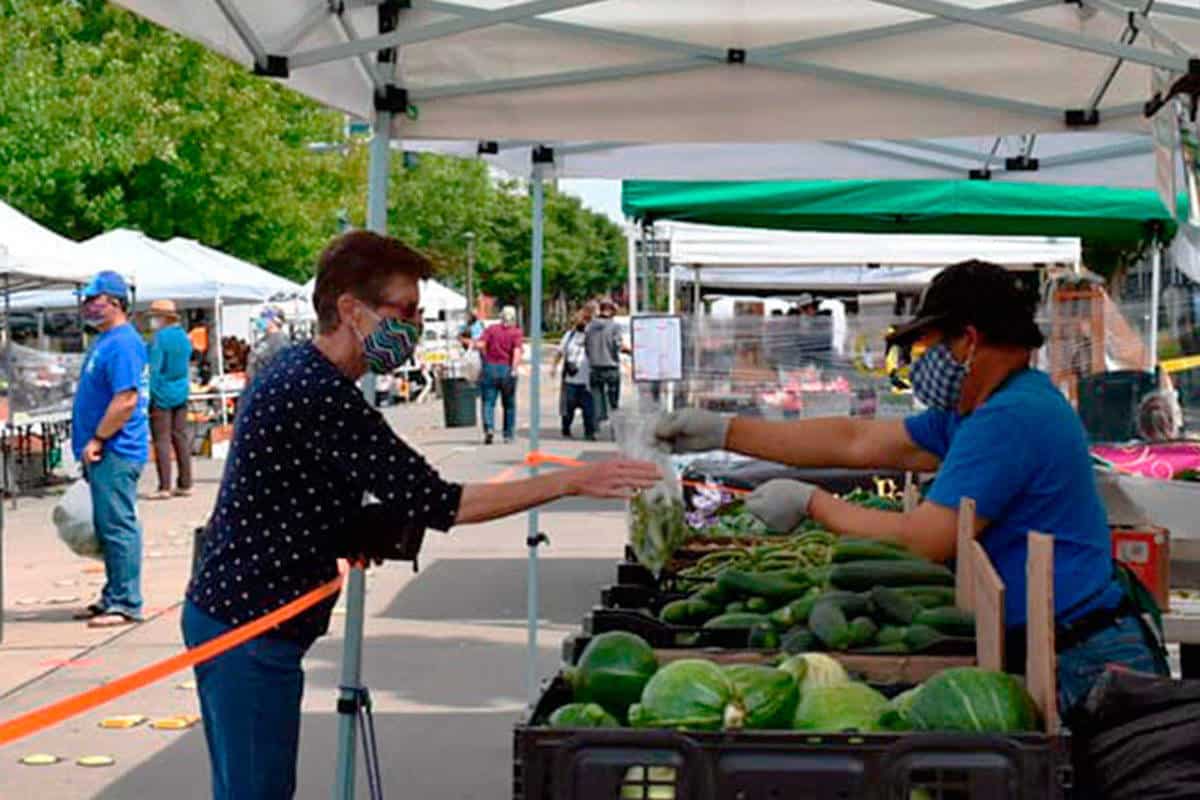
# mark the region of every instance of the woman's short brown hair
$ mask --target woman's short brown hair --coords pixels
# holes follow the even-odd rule
[[[343,294],[348,293],[368,304],[381,303],[383,289],[391,279],[398,276],[407,276],[416,281],[429,278],[433,273],[433,266],[427,257],[395,238],[360,229],[336,237],[320,255],[312,300],[318,320],[319,333],[330,333],[340,324],[336,301]]]

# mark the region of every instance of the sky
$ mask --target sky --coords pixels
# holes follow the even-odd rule
[[[625,221],[621,209],[621,184],[620,180],[602,179],[561,179],[558,183],[560,191],[574,195],[581,199],[585,207],[608,216],[617,224],[624,225]]]

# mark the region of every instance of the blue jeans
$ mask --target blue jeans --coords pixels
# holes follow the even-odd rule
[[[595,414],[593,397],[588,385],[583,384],[563,383],[564,399],[564,412],[562,418],[562,434],[569,437],[574,418],[576,409],[580,411],[582,415],[585,435],[591,437],[595,435]]]
[[[214,800],[290,800],[295,792],[304,675],[300,666],[307,647],[288,640],[261,636],[194,667],[206,740],[209,752]],[[229,630],[233,627],[218,621],[187,600],[182,614],[182,629],[186,645],[191,649]]]
[[[621,375],[618,367],[591,367],[590,376],[590,386],[595,405],[597,423],[606,421],[609,417],[611,411],[619,409]]]
[[[105,452],[100,461],[85,467],[93,505],[93,522],[97,537],[103,547],[106,578],[99,603],[108,612],[119,613],[134,619],[141,619],[143,604],[140,587],[143,535],[136,509],[138,482],[143,465]]]
[[[1125,613],[1110,626],[1099,631],[1074,647],[1060,652],[1058,656],[1058,687],[1059,709],[1065,714],[1085,699],[1109,663],[1133,671],[1163,675],[1167,674],[1165,665],[1155,655],[1140,621],[1134,614]]]
[[[499,398],[503,407],[503,437],[511,440],[514,436],[516,417],[516,377],[511,367],[503,364],[485,364],[482,371],[481,388],[483,425],[485,433],[492,433],[494,429],[495,407],[497,398]]]

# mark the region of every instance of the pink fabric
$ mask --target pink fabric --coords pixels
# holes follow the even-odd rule
[[[521,329],[516,325],[509,327],[501,324],[496,324],[488,327],[484,332],[482,339],[485,345],[484,356],[485,363],[512,366],[514,353],[521,347],[523,340]]]
[[[1124,446],[1096,445],[1091,448],[1093,453],[1111,463],[1120,471],[1157,479],[1169,480],[1181,471],[1189,469],[1200,469],[1200,443],[1186,442],[1171,442],[1167,443],[1130,445]]]

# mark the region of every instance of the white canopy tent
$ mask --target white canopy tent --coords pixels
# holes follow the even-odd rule
[[[299,284],[256,265],[191,239],[176,237],[161,244],[163,248],[183,261],[229,285],[256,286],[260,288],[264,300],[285,300],[301,296],[304,288]]]
[[[856,140],[885,131],[896,138],[985,136],[1056,131],[1069,127],[1146,130],[1140,111],[1150,94],[1152,66],[1177,77],[1188,73],[1200,34],[1200,8],[1158,3],[1151,18],[1128,0],[1014,0],[851,0],[799,3],[789,0],[680,0],[666,4],[627,0],[433,0],[344,2],[263,0],[118,0],[121,4],[332,106],[373,122],[367,217],[370,229],[384,231],[390,138],[522,139],[533,146],[565,142],[754,142],[827,139]],[[539,448],[544,181],[556,167],[553,148],[534,146],[530,166],[533,212],[531,265],[532,397],[530,449]],[[359,695],[364,575],[356,568],[348,578],[346,647],[341,698],[353,707]],[[537,693],[538,513],[529,513],[529,652],[526,687],[532,702]],[[335,797],[354,796],[355,718],[342,714]]]
[[[467,299],[464,295],[434,279],[420,281],[419,287],[424,321],[438,320],[440,312],[450,313],[467,310]],[[311,299],[315,285],[315,277],[301,287],[300,295],[307,318],[315,319]]]
[[[8,291],[12,293],[53,286],[69,287],[85,283],[92,272],[83,253],[77,243],[42,226],[10,206],[0,202],[0,274]]]

